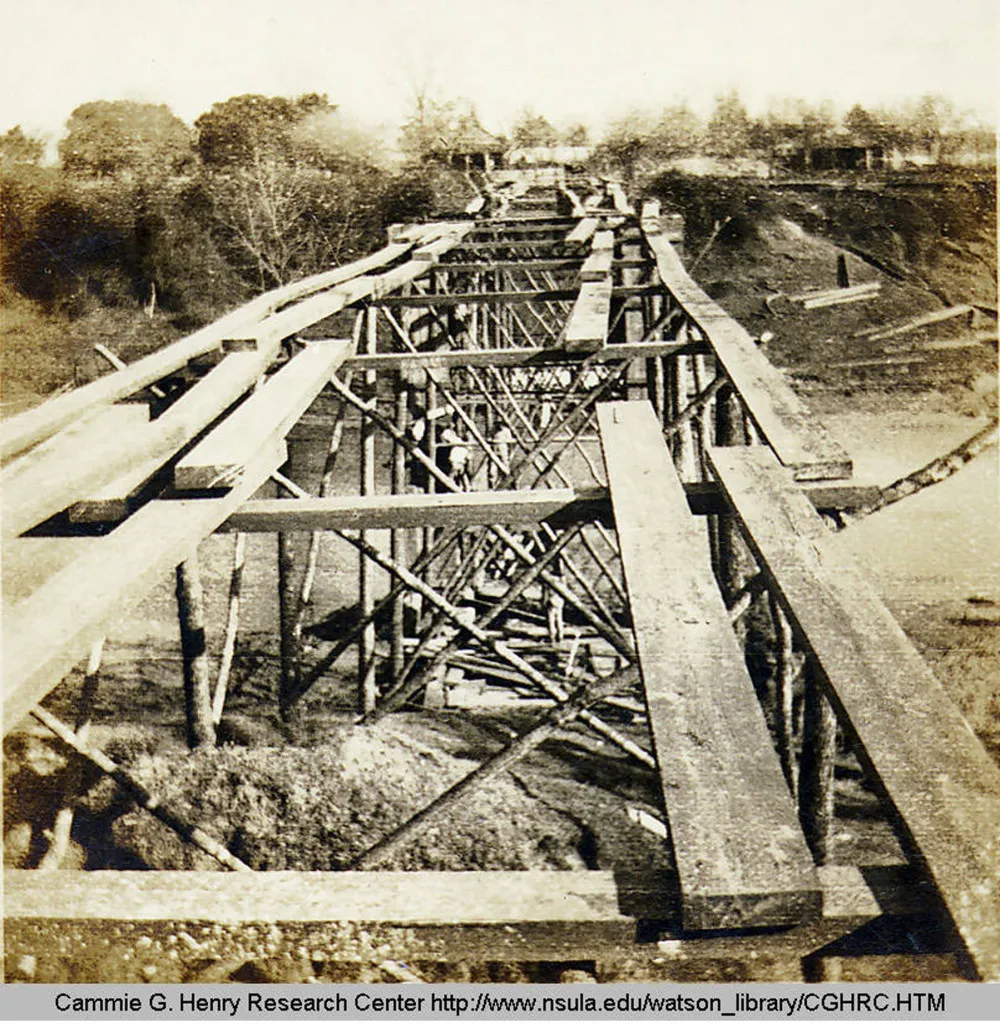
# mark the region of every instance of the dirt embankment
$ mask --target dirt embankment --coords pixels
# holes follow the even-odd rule
[[[983,411],[989,399],[996,367],[996,182],[971,179],[867,182],[850,185],[817,182],[792,184],[723,180],[698,180],[665,174],[651,182],[650,193],[685,216],[688,259],[699,261],[693,273],[707,291],[760,339],[772,361],[794,373],[802,385],[963,391],[968,413]],[[871,284],[873,293],[858,301],[807,309],[800,296],[844,284],[843,275],[850,286]],[[959,315],[883,339],[878,329],[892,330],[908,319],[958,306],[970,307]]]

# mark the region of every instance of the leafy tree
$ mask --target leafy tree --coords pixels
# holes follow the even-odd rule
[[[939,156],[942,139],[948,130],[958,127],[954,105],[945,96],[926,94],[919,99],[909,119],[909,126],[913,142],[934,156]]]
[[[554,147],[558,141],[558,133],[551,123],[542,115],[535,114],[529,110],[525,110],[520,116],[511,129],[511,142],[513,146],[521,148],[546,147]]]
[[[649,115],[640,111],[632,111],[622,117],[617,119],[610,124],[598,148],[598,155],[622,171],[628,183],[634,180],[640,159],[650,153],[651,145],[656,133],[655,123]]]
[[[204,164],[211,167],[250,167],[259,158],[293,160],[295,153],[294,133],[303,121],[313,115],[334,113],[336,107],[331,105],[326,96],[313,93],[292,99],[251,94],[240,95],[215,104],[196,119],[195,124],[198,133],[197,148]]]
[[[293,154],[311,165],[327,170],[344,170],[384,166],[385,156],[382,144],[376,135],[344,117],[336,108],[314,110],[296,123],[289,133],[289,141]]]
[[[746,155],[750,147],[750,121],[745,107],[741,101],[736,90],[732,90],[728,93],[717,97],[715,107],[706,129],[706,145],[709,153],[716,156],[731,157]]]
[[[67,123],[67,135],[59,144],[59,156],[66,172],[99,177],[127,172],[137,176],[146,176],[180,172],[192,162],[193,154],[189,128],[165,106],[126,100],[116,101],[100,101],[85,103],[74,110]]]
[[[590,145],[590,134],[586,125],[582,123],[577,123],[566,128],[562,134],[560,141],[565,145],[579,147]]]
[[[29,164],[38,164],[44,154],[45,144],[39,139],[25,134],[20,125],[16,125],[0,137],[0,165]]]
[[[701,141],[702,127],[698,118],[685,102],[681,104],[664,108],[654,128],[654,145],[657,155],[666,159],[674,157],[693,155],[698,149]]]
[[[471,105],[457,101],[443,101],[424,96],[420,98],[412,114],[402,125],[400,131],[400,145],[406,155],[417,162],[437,161],[449,164],[464,134],[471,129],[479,127],[477,115]]]
[[[861,143],[870,145],[878,142],[880,132],[878,122],[861,104],[856,104],[848,111],[843,120],[844,127]]]

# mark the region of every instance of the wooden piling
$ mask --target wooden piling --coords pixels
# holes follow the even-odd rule
[[[404,662],[405,607],[403,591],[394,595],[392,607],[391,660],[391,676],[394,683],[399,680]],[[393,494],[405,493],[405,474],[406,450],[399,441],[394,441],[391,485]],[[395,424],[400,433],[405,433],[407,426],[409,395],[401,373],[396,377],[396,395]],[[406,545],[408,530],[394,529],[391,533],[391,555],[394,561],[406,561]]]
[[[375,707],[377,696],[375,673],[375,625],[373,619],[365,626],[359,637],[358,662],[358,712],[364,715]],[[361,415],[360,460],[360,495],[375,494],[375,446],[376,424],[370,416]],[[369,616],[374,605],[374,568],[364,553],[359,553],[359,615],[362,620]],[[365,322],[365,352],[375,353],[377,345],[377,307],[369,306]],[[370,408],[375,408],[377,403],[375,391],[377,376],[374,371],[366,371],[364,376],[365,394]]]
[[[216,741],[215,728],[212,713],[212,697],[206,640],[204,602],[198,555],[196,550],[176,567],[176,590],[183,664],[185,703],[188,745],[193,749],[203,745],[214,746]]]
[[[794,657],[792,628],[772,592],[769,596],[771,616],[775,632],[774,701],[774,721],[778,756],[788,786],[794,796],[796,790],[795,765],[791,744],[793,705],[793,685],[797,674]]]
[[[836,717],[831,706],[823,694],[817,676],[817,672],[810,658],[805,671],[803,745],[799,779],[799,816],[806,838],[817,864],[827,863],[831,852],[831,836],[834,813],[834,771],[837,731]]]

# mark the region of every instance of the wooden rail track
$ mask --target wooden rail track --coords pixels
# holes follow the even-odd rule
[[[141,980],[141,949],[165,950],[171,934],[187,935],[157,981],[224,980],[243,964],[308,949],[312,961],[452,960],[593,962],[597,977],[700,958],[779,964],[786,981],[814,975],[826,957],[860,951],[873,921],[956,954],[968,976],[1000,980],[1000,774],[857,568],[845,566],[821,517],[870,505],[873,490],[851,481],[852,464],[745,332],[685,273],[677,219],[646,203],[637,215],[620,184],[597,188],[497,189],[455,221],[393,227],[388,246],[367,258],[263,295],[178,343],[3,423],[3,734],[26,730],[36,709],[167,573],[177,571],[190,742],[210,744],[225,701],[226,670],[210,694],[196,550],[212,533],[278,534],[282,712],[288,712],[347,651],[358,651],[357,709],[366,724],[439,691],[447,702],[451,667],[540,708],[539,720],[380,843],[400,843],[558,730],[586,731],[660,781],[673,870],[653,876],[607,872],[5,872],[5,940],[8,963],[24,954],[71,966],[78,981]],[[830,856],[838,732],[877,791],[906,854],[891,866],[840,862]],[[308,657],[300,641],[322,544],[332,536],[350,544],[358,560],[358,622]],[[596,660],[574,674],[550,656],[565,650],[562,616],[570,612],[592,642]],[[179,399],[151,418],[147,389],[197,360],[202,372]],[[766,687],[747,672],[747,618],[770,639],[774,669]],[[322,480],[299,480],[295,452],[320,436],[328,439]],[[359,466],[353,493],[334,492],[336,458],[350,444]],[[239,556],[226,625],[229,662],[239,638]],[[610,711],[632,708],[649,735],[622,732]],[[806,711],[801,730],[791,718],[793,691],[802,690]],[[71,745],[108,768],[81,734]],[[388,640],[376,640],[377,616],[390,615]],[[357,863],[378,859],[378,842]],[[389,583],[376,595],[376,569]]]

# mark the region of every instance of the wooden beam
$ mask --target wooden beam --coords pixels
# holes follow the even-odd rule
[[[387,371],[406,369],[425,369],[491,366],[523,366],[574,363],[580,358],[580,353],[570,353],[563,349],[525,347],[493,349],[458,349],[427,352],[382,353],[374,355],[357,355],[348,357],[344,364],[345,369],[373,369]],[[640,358],[652,358],[684,352],[697,352],[702,346],[688,342],[667,341],[608,345],[595,352],[586,354],[595,362],[614,362]]]
[[[671,458],[651,406],[646,401],[599,404],[597,413],[650,722],[679,876],[684,927],[689,930],[788,925],[818,916],[822,908],[819,884],[743,656],[708,563],[704,539],[691,516]]]
[[[612,269],[613,249],[594,249],[584,263],[580,270],[580,280],[584,282],[597,281],[608,279]]]
[[[222,497],[151,502],[107,536],[88,542],[78,555],[19,602],[4,608],[2,654],[3,676],[3,727],[5,734],[87,654],[91,646],[161,578],[189,555],[192,549],[250,497],[260,484],[284,461],[283,445],[261,452],[253,467],[249,468],[239,486]]]
[[[174,472],[175,487],[182,491],[234,486],[260,449],[275,438],[283,438],[301,417],[351,350],[352,342],[348,339],[310,343],[231,414],[176,465]]]
[[[584,244],[590,239],[598,228],[599,223],[596,217],[585,217],[577,222],[577,223],[566,235],[564,239],[560,240],[570,244]]]
[[[72,522],[116,521],[129,513],[133,502],[150,479],[159,472],[165,462],[249,390],[266,370],[278,350],[278,341],[272,336],[264,348],[231,352],[136,438],[122,437],[114,460],[107,460],[101,475],[104,479],[96,488],[84,490],[68,510]]]
[[[788,475],[765,448],[711,449],[710,462],[761,566],[769,578],[796,632],[814,655],[827,693],[843,726],[853,736],[855,753],[881,786],[914,852],[934,881],[983,979],[1000,980],[1000,772],[956,707],[879,598],[872,583],[844,551]]]
[[[412,243],[392,244],[360,260],[265,293],[191,335],[129,365],[127,369],[118,371],[46,402],[6,421],[0,439],[0,458],[6,459],[23,451],[56,432],[95,406],[113,403],[134,393],[178,370],[191,360],[220,348],[224,339],[247,330],[285,305],[395,261],[412,248]]]
[[[149,409],[144,403],[97,407],[8,466],[0,473],[3,533],[8,537],[19,534],[62,510],[76,498],[115,475],[121,462],[130,459],[128,448],[134,440],[142,438],[149,425]]]
[[[604,963],[663,964],[664,960],[724,959],[742,962],[774,955],[797,959],[882,916],[911,915],[923,905],[910,872],[898,866],[861,869],[839,865],[819,869],[825,895],[822,921],[753,935],[692,936],[672,926],[660,930],[660,943],[635,941],[636,918],[672,918],[677,881],[672,875],[623,880],[607,872],[144,872],[126,871],[70,872],[6,871],[4,876],[7,956],[35,955],[41,963],[61,960],[87,970],[79,982],[143,982],[144,958],[134,956],[143,935],[158,944],[166,921],[195,940],[177,944],[177,958],[163,957],[157,977],[166,982],[193,981],[208,959],[222,980],[248,960],[294,956],[303,945],[328,961],[371,961],[373,947],[398,959],[508,961],[601,959]],[[82,961],[79,952],[84,946],[103,949],[102,955]],[[249,926],[265,925],[267,946]],[[225,956],[232,950],[238,958],[225,970]],[[204,908],[214,908],[208,921]]]
[[[380,298],[377,304],[392,308],[401,307],[428,308],[447,307],[459,305],[486,304],[490,305],[544,302],[565,302],[574,300],[579,293],[573,288],[554,288],[545,290],[540,289],[488,292],[459,292],[430,294],[394,295]],[[612,297],[621,299],[652,294],[660,292],[659,285],[614,286]]]
[[[851,458],[805,408],[780,373],[759,350],[747,331],[706,295],[687,274],[675,250],[662,234],[646,234],[646,241],[655,256],[660,279],[671,294],[683,307],[685,312],[705,335],[727,376],[738,392],[755,424],[783,464],[790,466],[799,480],[842,478],[852,475]]]
[[[503,523],[516,524],[536,524],[556,515],[588,518],[605,512],[607,496],[603,489],[581,493],[564,487],[533,491],[526,490],[387,495],[339,496],[290,500],[253,500],[241,506],[220,528],[223,532],[260,532],[356,529],[363,530],[432,527],[465,527]]]
[[[567,351],[590,352],[605,346],[608,332],[610,308],[613,291],[610,279],[606,277],[597,281],[586,281],[581,284],[576,300],[560,337],[560,343]]]
[[[614,251],[614,242],[615,244],[614,232],[610,230],[600,230],[595,233],[592,240],[591,249],[592,253]]]
[[[550,872],[546,871],[448,872],[421,871],[327,872],[268,871],[248,873],[168,871],[144,872],[24,872],[6,872],[5,917],[16,919],[42,916],[52,919],[86,919],[160,921],[204,920],[207,907],[212,921],[222,924],[265,922],[390,922],[415,926],[437,923],[488,924],[554,921],[602,921],[624,925],[628,922],[618,911],[617,890],[612,872]],[[42,884],[31,875],[44,875],[49,884]]]

